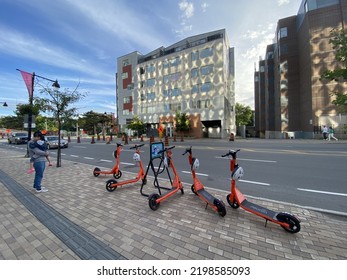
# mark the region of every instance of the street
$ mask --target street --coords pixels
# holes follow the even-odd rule
[[[346,187],[347,143],[343,142],[331,142],[315,140],[288,140],[238,139],[234,142],[218,139],[200,139],[174,142],[170,141],[169,146],[175,145],[173,152],[173,161],[181,179],[184,184],[186,192],[190,190],[192,179],[187,157],[182,155],[186,148],[192,146],[193,156],[199,159],[200,167],[197,171],[197,175],[205,187],[230,191],[230,179],[229,160],[220,156],[227,153],[229,149],[240,149],[238,156],[239,165],[244,168],[245,175],[238,183],[238,188],[250,199],[255,197],[295,204],[299,206],[321,211],[347,215],[347,191]],[[64,163],[64,159],[77,162],[82,162],[92,165],[91,174],[94,167],[98,167],[103,170],[112,169],[115,161],[112,154],[115,149],[115,139],[109,146],[102,141],[98,141],[94,144],[90,144],[90,139],[83,139],[81,143],[77,143],[76,140],[71,141],[68,149],[62,149],[62,166]],[[120,169],[125,172],[137,173],[138,169],[131,160],[134,150],[129,148],[136,144],[146,143],[141,149],[141,157],[146,170],[149,162],[149,141],[143,142],[137,140],[125,145],[121,157],[121,164]],[[2,147],[22,150],[25,154],[26,145],[12,145],[2,142]],[[102,176],[97,180],[107,180],[113,178],[112,175]],[[56,150],[50,150],[51,156],[55,163]],[[148,175],[152,177],[153,171],[149,170]],[[167,179],[167,174],[163,173],[162,177]],[[153,188],[153,186],[145,186],[145,188]],[[226,203],[225,197],[220,198]]]

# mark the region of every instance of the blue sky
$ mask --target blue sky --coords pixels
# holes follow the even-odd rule
[[[253,89],[254,64],[259,61],[259,56],[264,57],[266,45],[272,43],[277,22],[280,18],[296,15],[302,0],[246,0],[240,1],[226,0],[65,0],[1,0],[0,19],[0,102],[6,102],[10,107],[0,107],[0,116],[12,115],[18,103],[28,103],[28,92],[20,74],[16,68],[55,80],[58,79],[61,87],[73,89],[79,82],[79,91],[89,93],[82,103],[75,104],[80,114],[92,110],[99,113],[115,112],[115,77],[117,57],[136,51],[145,54],[161,46],[165,47],[189,36],[225,28],[228,34],[230,46],[235,47],[236,91],[236,101],[245,105],[254,106]],[[39,94],[40,87],[36,85],[34,95]]]

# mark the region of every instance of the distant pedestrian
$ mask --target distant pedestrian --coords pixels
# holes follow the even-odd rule
[[[44,141],[42,142],[44,143],[40,142],[42,138],[42,134],[40,131],[36,131],[33,136],[33,139],[28,143],[28,147],[29,153],[30,158],[33,158],[33,166],[35,170],[35,175],[33,187],[35,188],[38,193],[42,192],[46,192],[49,191],[45,188],[41,186],[45,168],[46,158],[48,155],[48,150],[43,147],[42,149],[37,147],[37,145],[46,145]]]
[[[323,140],[327,140],[328,138],[328,129],[324,124],[323,129]]]
[[[330,125],[329,130],[329,132],[328,141],[332,140],[330,139],[332,138],[336,140],[337,142],[338,140],[334,135],[334,130]]]

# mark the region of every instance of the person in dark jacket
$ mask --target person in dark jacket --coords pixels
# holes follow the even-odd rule
[[[48,150],[43,147],[39,147],[36,145],[46,145],[44,141],[40,140],[42,139],[42,134],[40,131],[36,131],[33,136],[33,138],[28,144],[29,155],[32,160],[33,160],[33,164],[35,171],[34,185],[32,186],[37,190],[35,191],[39,193],[48,191],[49,190],[41,186],[42,181],[45,169],[46,159],[48,155]]]

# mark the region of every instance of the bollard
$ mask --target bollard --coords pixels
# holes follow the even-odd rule
[[[71,142],[71,138],[69,134],[68,138],[68,142]]]
[[[97,141],[100,141],[100,135],[98,133],[97,137]]]
[[[107,139],[106,145],[107,144],[111,144],[110,137],[105,138]]]
[[[80,136],[78,136],[77,139],[77,143],[81,143]]]
[[[92,136],[91,143],[91,144],[95,144],[95,140],[94,136]]]
[[[164,140],[165,139],[164,141],[166,142],[164,142],[165,146],[169,146],[168,136],[165,136]]]
[[[184,138],[182,134],[181,137],[181,142],[184,142]]]
[[[173,138],[173,141],[176,142],[176,133]]]
[[[234,133],[230,133],[230,136],[229,141],[234,141],[235,137],[234,138]]]
[[[140,141],[141,142],[145,141],[143,140],[143,136],[141,134]]]
[[[150,136],[150,143],[153,143],[154,141],[154,136]]]

